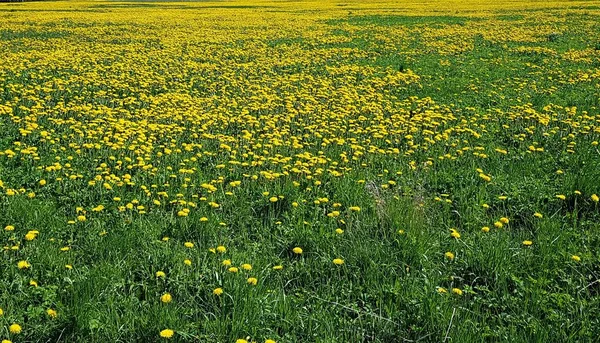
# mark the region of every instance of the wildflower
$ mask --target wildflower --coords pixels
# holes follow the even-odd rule
[[[500,222],[504,224],[508,224],[509,223],[509,219],[505,217],[501,217],[503,218],[500,218]]]
[[[67,264],[66,266],[65,264],[65,268],[71,270],[73,269],[73,266],[69,264]]]
[[[361,210],[361,208],[357,206],[356,206],[349,207],[349,210],[355,212],[360,212]]]
[[[486,226],[485,226],[483,227],[482,227],[481,231],[486,233],[490,231],[490,228]]]
[[[164,293],[160,298],[160,300],[164,303],[170,303],[172,301],[172,297],[170,293]]]
[[[461,236],[459,232],[454,229],[451,229],[451,237],[456,238],[454,239],[459,239]]]
[[[534,215],[534,217],[539,218],[543,218],[543,215],[541,213],[537,212],[535,212]]]
[[[190,266],[192,265],[192,261],[189,259],[185,259],[184,262],[185,265]]]
[[[600,200],[599,196],[595,194],[592,194],[591,199],[594,202],[598,203]]]
[[[283,266],[281,265],[276,265],[275,267],[274,265],[272,269],[275,270],[282,270],[283,268]]]
[[[87,220],[87,218],[83,215],[79,215],[77,218],[77,219],[79,222],[83,222]]]
[[[4,312],[2,308],[0,308],[0,316],[3,316],[4,314]]]
[[[461,289],[457,288],[453,288],[452,291],[453,294],[459,295],[459,296],[463,294],[463,291]]]
[[[484,203],[483,205],[482,203],[482,207],[485,209],[489,209],[490,206],[488,204]]]
[[[22,260],[17,263],[18,269],[29,269],[31,266],[31,264],[26,261]]]
[[[221,288],[217,288],[213,290],[213,294],[219,296],[223,294],[223,289]]]
[[[526,246],[530,246],[534,243],[533,242],[529,240],[526,240],[521,243]]]
[[[61,252],[65,252],[70,250],[70,247],[66,246],[61,248],[60,249]]]
[[[451,252],[446,252],[445,255],[445,257],[449,259],[449,260],[453,260],[455,257],[455,255]]]
[[[227,251],[225,247],[223,246],[218,246],[216,249],[217,252],[221,253],[225,253]]]
[[[337,258],[333,260],[333,263],[336,265],[342,265],[344,264],[344,260],[339,258]]]
[[[251,285],[256,285],[257,283],[257,279],[253,277],[251,277],[247,279],[247,283]]]
[[[232,273],[236,273],[240,270],[236,267],[230,267],[229,269],[228,267],[228,271]]]
[[[334,231],[338,234],[343,234],[344,232],[345,231],[340,228],[338,228]]]
[[[265,339],[265,343],[276,343],[276,341],[271,339],[267,339],[266,341]]]
[[[438,293],[442,294],[447,293],[447,290],[446,289],[442,287],[438,287],[437,289]]]
[[[15,227],[11,225],[7,225],[4,229],[6,231],[12,231],[16,228]]]
[[[566,198],[566,196],[562,194],[558,194],[557,196],[556,194],[556,198],[560,199],[561,200],[565,200]]]
[[[38,283],[34,280],[30,280],[29,285],[34,287],[38,287]]]
[[[56,318],[57,316],[57,311],[53,309],[49,309],[46,311],[48,316],[52,318]]]
[[[27,233],[24,238],[26,239],[24,240],[30,241],[34,240],[37,236],[36,235],[31,233]]]
[[[242,264],[241,268],[248,271],[252,270],[252,265],[245,263],[247,264]]]
[[[498,221],[496,221],[495,223],[494,221],[494,226],[499,229],[503,227],[504,224],[502,222]]]
[[[165,278],[166,276],[165,272],[161,271],[157,271],[155,275],[156,275],[156,278]]]
[[[272,197],[271,198],[270,196],[269,201],[273,203],[278,201],[278,198],[274,196]]]
[[[160,337],[169,339],[170,338],[174,335],[174,331],[170,329],[165,329],[161,331],[160,330],[159,336],[160,334]]]
[[[572,254],[571,259],[576,262],[580,262],[581,260],[581,258],[577,255],[573,255]]]
[[[194,244],[190,242],[185,242],[184,245],[186,248],[193,248],[194,246]]]
[[[501,200],[505,200],[509,197],[505,196],[498,196],[498,199]]]
[[[14,334],[18,334],[21,333],[22,329],[22,328],[19,324],[13,323],[13,324],[9,326],[9,329],[10,333]]]
[[[248,341],[244,339],[238,339],[237,338],[236,343],[248,343]]]
[[[292,250],[295,254],[299,255],[303,253],[303,252],[302,248],[298,247],[296,247]]]
[[[227,259],[225,260],[223,260],[222,263],[223,266],[230,266],[232,264],[231,260]]]
[[[484,181],[489,182],[491,181],[491,177],[483,173],[481,173],[480,172],[479,177],[483,179]]]

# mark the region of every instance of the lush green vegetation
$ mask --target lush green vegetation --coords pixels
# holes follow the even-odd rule
[[[593,2],[445,2],[417,4],[348,2],[235,2],[174,3],[68,2],[0,5],[0,237],[4,247],[0,264],[0,338],[15,342],[147,342],[168,340],[186,342],[595,342],[600,335],[600,183],[600,39],[600,8]]]

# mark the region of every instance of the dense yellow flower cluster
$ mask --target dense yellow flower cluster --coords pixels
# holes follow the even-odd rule
[[[30,203],[46,211],[25,216],[0,217],[5,257],[19,281],[32,287],[19,291],[46,296],[40,289],[65,287],[85,278],[80,275],[100,263],[93,254],[115,258],[108,250],[129,241],[126,249],[146,249],[135,258],[144,267],[118,281],[121,293],[134,292],[140,302],[153,301],[166,319],[188,300],[182,293],[189,292],[190,304],[201,302],[227,313],[230,299],[253,298],[268,303],[272,292],[282,291],[294,282],[278,280],[289,270],[320,270],[329,278],[357,277],[371,264],[349,246],[371,238],[399,249],[430,242],[414,231],[433,231],[438,239],[430,245],[439,252],[440,275],[465,263],[477,240],[505,234],[519,254],[527,256],[548,243],[533,236],[534,228],[565,208],[597,212],[600,188],[551,189],[534,205],[512,206],[520,193],[511,188],[510,165],[530,166],[536,175],[523,177],[541,182],[569,177],[569,165],[597,159],[600,119],[597,107],[582,108],[556,100],[561,86],[600,90],[600,53],[592,47],[549,48],[538,44],[561,39],[567,24],[560,16],[547,16],[533,28],[525,24],[542,16],[541,10],[565,12],[580,2],[451,1],[424,3],[316,1],[312,2],[242,1],[231,7],[202,2],[123,7],[111,2],[32,3],[0,22],[0,205],[25,211]],[[508,63],[506,53],[532,78],[508,76],[491,83],[476,77],[457,89],[443,79],[471,68],[460,57],[478,50],[482,44],[495,51],[476,57],[491,69]],[[459,302],[475,291],[453,277],[436,291]],[[55,295],[44,299],[46,320],[61,319],[63,306]],[[168,323],[157,331],[161,338],[194,337]],[[550,63],[585,63],[576,71],[546,66]],[[587,254],[565,253],[571,265],[584,264]],[[595,23],[579,20],[577,29],[592,34]],[[395,261],[386,265],[410,272],[410,263]],[[439,11],[451,17],[445,25],[433,22]],[[14,336],[28,330],[15,323],[7,329]],[[494,12],[507,9],[524,17],[508,18]],[[435,68],[420,67],[427,59]],[[141,240],[135,230],[146,230]],[[432,220],[427,212],[440,214]]]

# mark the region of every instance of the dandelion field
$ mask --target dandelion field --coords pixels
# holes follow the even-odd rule
[[[0,4],[0,237],[3,249],[0,265],[0,340],[17,342],[598,342],[600,330],[600,3],[596,1],[445,1],[404,3],[395,1],[253,1],[207,2],[41,2]]]

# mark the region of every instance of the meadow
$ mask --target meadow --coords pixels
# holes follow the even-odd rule
[[[1,342],[233,342],[597,342],[600,335],[600,1],[524,1],[458,0],[422,2],[336,0],[314,1],[151,2],[63,1],[0,4],[0,320]]]

